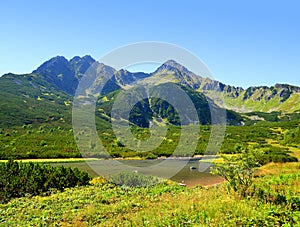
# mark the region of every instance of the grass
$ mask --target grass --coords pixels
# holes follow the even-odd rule
[[[240,198],[235,192],[228,191],[227,182],[214,186],[206,187],[198,186],[191,188],[181,187],[170,181],[165,181],[153,186],[135,188],[120,186],[110,183],[103,179],[93,179],[90,186],[79,187],[70,189],[47,196],[26,197],[12,200],[6,204],[0,204],[0,226],[300,226],[300,213],[298,203],[300,199],[300,163],[270,163],[260,168],[254,182],[254,187],[248,197]],[[276,140],[286,129],[295,126],[284,124],[275,124],[268,127],[264,124],[258,124],[254,127],[228,127],[226,132],[223,152],[233,147],[236,143],[256,145],[271,145],[275,147],[283,147]],[[46,137],[53,134],[53,140],[58,147],[60,135],[65,135],[65,139],[73,135],[69,130],[56,128],[54,134],[47,128],[46,132],[40,132],[36,129],[19,129],[15,134],[11,130],[10,136],[6,136],[6,130],[1,136],[1,140],[11,147],[19,145],[17,138],[43,139],[42,135]],[[46,159],[34,159],[21,161],[56,162],[83,162],[88,159],[72,158]],[[289,147],[292,156],[300,157],[300,148]],[[203,127],[202,142],[207,140],[209,133],[209,128]],[[22,137],[22,130],[34,132]],[[16,142],[12,137],[16,134]],[[51,141],[46,141],[49,147]],[[177,132],[174,128],[171,133]],[[35,146],[40,147],[40,142]],[[48,146],[42,146],[45,150]]]
[[[236,193],[229,191],[226,183],[208,187],[197,186],[192,188],[182,187],[171,181],[167,181],[151,186],[138,188],[119,186],[108,182],[103,178],[95,178],[91,181],[91,185],[70,189],[47,196],[26,197],[13,200],[6,204],[0,205],[0,226],[7,226],[300,226],[300,214],[298,201],[300,201],[300,163],[270,163],[260,168],[259,176],[254,181],[253,195],[242,199]]]
[[[286,222],[286,226],[291,226],[299,221],[299,212],[290,212],[283,206],[270,203],[263,203],[256,199],[239,199],[235,193],[227,193],[226,185],[220,185],[216,187],[206,188],[199,187],[191,188],[186,188],[178,186],[168,181],[151,187],[143,188],[137,188],[121,187],[113,185],[107,182],[101,181],[92,186],[71,189],[46,197],[37,196],[32,198],[26,198],[16,199],[4,205],[0,205],[0,223],[4,226],[244,226],[281,226],[281,222]]]
[[[251,192],[247,198],[241,198],[234,192],[228,191],[227,182],[214,186],[206,187],[198,186],[191,188],[182,187],[173,182],[168,180],[152,186],[135,188],[115,185],[102,178],[95,178],[91,181],[92,185],[70,189],[47,196],[38,196],[27,198],[14,199],[8,203],[0,205],[0,225],[5,226],[300,226],[300,163],[270,163],[260,168],[259,174],[256,178]]]
[[[264,175],[270,175],[289,174],[298,173],[300,170],[300,162],[280,163],[276,163],[272,162],[265,165],[260,168],[259,174]],[[299,160],[300,156],[300,149],[298,148],[288,147],[291,152],[290,155],[297,157]],[[280,147],[285,147],[281,145],[276,141],[271,139],[266,139],[267,143],[273,145],[271,146]]]
[[[275,163],[271,162],[273,163],[269,163],[264,166],[260,168],[259,174],[262,175],[270,175],[275,176],[281,174],[292,174],[300,172],[300,164],[299,162],[283,163]]]
[[[292,152],[292,156],[293,155],[299,159],[300,161],[300,148],[290,147],[289,146],[289,150]]]
[[[299,111],[300,109],[299,98],[300,100],[300,94],[292,94],[290,98],[289,97],[288,102],[286,102],[282,103],[280,107],[279,106],[279,110],[284,111],[286,111],[290,113],[297,111]]]

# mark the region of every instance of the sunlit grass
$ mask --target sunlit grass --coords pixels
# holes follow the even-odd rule
[[[273,175],[286,174],[290,174],[299,173],[300,171],[300,163],[298,162],[280,163],[273,163],[273,162],[265,165],[260,168],[259,173],[261,175]]]
[[[244,226],[261,226],[260,223],[265,223],[264,226],[280,226],[279,221],[286,216],[274,217],[273,214],[278,215],[282,212],[283,207],[270,204],[264,204],[255,199],[239,199],[235,192],[228,193],[227,189],[225,184],[214,187],[208,188],[197,187],[193,188],[185,188],[166,182],[152,187],[144,188],[131,188],[115,186],[102,179],[98,179],[93,186],[83,187],[75,189],[68,189],[64,192],[45,197],[22,198],[13,200],[5,205],[0,205],[0,211],[1,221],[9,226],[35,226],[39,225],[56,226]],[[295,219],[298,213],[294,213]]]

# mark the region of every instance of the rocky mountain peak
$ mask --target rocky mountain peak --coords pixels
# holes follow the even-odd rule
[[[46,68],[53,67],[51,68],[58,67],[68,67],[68,61],[65,57],[61,56],[56,56],[45,62],[39,67],[37,68],[38,69],[32,72],[42,71],[46,69]]]
[[[291,92],[300,92],[300,88],[299,87],[287,84],[282,84],[277,83],[274,87],[277,89],[283,89],[287,90]]]
[[[178,71],[182,73],[189,74],[193,73],[190,71],[185,67],[174,60],[170,59],[172,60],[169,60],[162,64],[154,73],[156,73],[162,71]]]
[[[95,61],[91,56],[87,55],[83,57],[75,56],[69,62],[64,56],[57,56],[52,58],[44,63],[35,70],[34,69],[33,73],[38,74],[43,77],[46,81],[54,84],[69,94],[73,95],[75,91],[78,84],[78,81],[86,71]]]
[[[45,62],[32,73],[40,75],[43,79],[57,86],[57,87],[73,96],[78,84],[78,82],[92,64],[98,75],[96,76],[106,76],[111,79],[107,85],[104,94],[119,89],[123,86],[130,85],[142,80],[152,77],[156,79],[165,79],[189,88],[197,90],[197,92],[201,92],[211,98],[224,96],[225,100],[229,102],[228,107],[240,112],[263,111],[278,111],[291,112],[300,110],[299,103],[300,91],[300,87],[278,83],[270,87],[262,86],[250,87],[245,89],[224,84],[216,80],[199,76],[190,71],[184,66],[172,59],[165,62],[154,72],[149,74],[140,72],[131,72],[124,69],[117,71],[111,67],[95,61],[91,56],[87,55],[82,57],[76,56],[69,61],[64,56],[57,56]],[[217,98],[216,103],[219,102]]]

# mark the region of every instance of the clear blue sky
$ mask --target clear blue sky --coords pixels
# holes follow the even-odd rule
[[[213,73],[215,78],[227,84],[246,87],[253,85],[272,85],[277,82],[294,84],[300,86],[300,1],[221,1],[155,1],[113,1],[86,1],[64,0],[34,1],[30,0],[22,1],[10,0],[12,1],[2,1],[0,9],[0,75],[8,72],[19,73],[30,72],[46,60],[57,55],[62,55],[68,58],[78,55],[90,54],[96,59],[114,48],[139,41],[161,41],[176,44],[189,50],[201,58]]]

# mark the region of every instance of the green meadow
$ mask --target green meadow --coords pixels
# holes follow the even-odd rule
[[[0,206],[0,226],[300,226],[300,165],[298,161],[300,154],[299,121],[270,123],[262,122],[252,126],[230,126],[226,128],[225,139],[219,155],[226,157],[238,157],[245,151],[259,152],[263,154],[260,158],[261,166],[252,169],[251,182],[242,194],[240,189],[234,190],[230,181],[208,186],[198,185],[191,187],[180,186],[176,181],[141,176],[134,173],[123,174],[113,179],[106,179],[99,177],[83,181],[74,181],[73,172],[67,168],[63,172],[68,172],[69,176],[62,181],[54,181],[57,187],[46,187],[40,179],[40,174],[31,175],[32,182],[36,181],[41,183],[33,189],[29,185],[25,188],[20,187],[20,194],[14,194],[9,198],[5,198]],[[0,137],[2,143],[7,145],[6,149],[10,157],[24,159],[14,171],[20,178],[16,178],[17,183],[24,175],[24,170],[34,164],[35,173],[46,171],[54,175],[62,171],[55,169],[63,167],[43,167],[54,161],[62,164],[66,162],[82,162],[87,159],[82,159],[75,145],[75,140],[70,129],[62,126],[51,127],[47,126],[31,127],[24,127],[2,130]],[[164,148],[169,144],[162,144],[160,148],[147,155],[129,152],[119,144],[109,130],[105,131],[99,131],[100,138],[105,135],[108,142],[103,144],[112,150],[112,157],[143,159],[154,158],[171,154],[169,150]],[[202,154],[209,138],[210,126],[201,126],[201,137],[196,151],[197,155]],[[173,126],[168,129],[168,143],[176,147],[176,138],[179,128]],[[9,184],[3,179],[1,183],[2,190],[9,192]],[[76,177],[84,176],[84,172],[74,169]],[[135,129],[140,136],[144,135],[143,129]],[[3,160],[0,164],[2,169],[8,163]],[[221,159],[215,163],[225,163]],[[25,176],[30,176],[28,168]],[[60,138],[64,138],[64,142],[60,142]],[[47,185],[52,185],[49,179]],[[32,141],[26,143],[22,141]],[[72,180],[73,184],[68,181]]]

